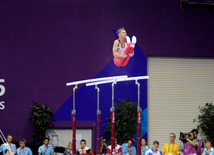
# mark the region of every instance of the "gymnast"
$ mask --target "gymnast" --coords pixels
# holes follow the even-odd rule
[[[127,65],[130,58],[131,57],[134,55],[134,49],[136,42],[136,38],[134,35],[132,38],[132,44],[130,40],[130,39],[127,35],[126,30],[123,28],[121,28],[117,30],[117,32],[119,39],[115,40],[113,46],[113,51],[114,61],[115,65],[119,67],[122,66],[124,66],[123,67]]]

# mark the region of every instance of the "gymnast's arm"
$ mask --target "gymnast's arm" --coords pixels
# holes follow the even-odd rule
[[[115,40],[113,46],[113,56],[116,57],[122,57],[123,58],[125,56],[118,54],[120,53],[117,53],[119,46],[119,41],[117,40]]]

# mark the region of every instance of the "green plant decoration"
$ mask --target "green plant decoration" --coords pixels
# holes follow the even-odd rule
[[[200,123],[197,126],[197,128],[201,133],[205,135],[207,139],[210,139],[214,141],[214,105],[211,103],[206,103],[205,106],[200,107],[200,106],[198,107],[201,114],[196,117],[198,118],[193,119],[194,124],[196,122]]]
[[[50,108],[46,105],[48,104],[40,104],[36,102],[33,102],[32,110],[29,114],[30,121],[32,121],[35,127],[35,129],[32,134],[33,140],[32,138],[32,142],[36,145],[41,145],[45,136],[46,131],[49,125],[50,126],[51,126],[50,122],[51,122],[52,115],[53,115]]]
[[[115,108],[115,138],[117,139],[117,143],[120,144],[127,142],[128,139],[133,138],[133,134],[136,133],[137,129],[137,103],[133,102],[129,102],[129,99],[125,99],[125,100],[118,99],[119,103],[114,104]],[[104,132],[103,136],[105,136],[109,141],[111,138],[111,117],[107,117],[109,118],[106,118],[106,123],[103,125],[105,129],[104,128]]]

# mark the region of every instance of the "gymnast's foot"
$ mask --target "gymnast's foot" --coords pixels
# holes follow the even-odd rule
[[[128,36],[126,36],[127,43],[128,45],[131,41],[130,42],[130,37]]]
[[[134,35],[132,38],[132,43],[135,43],[136,45],[137,39]]]

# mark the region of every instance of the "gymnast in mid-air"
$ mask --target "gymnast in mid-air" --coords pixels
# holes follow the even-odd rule
[[[130,59],[134,54],[134,48],[137,40],[135,36],[132,37],[132,43],[124,28],[121,28],[117,30],[117,33],[119,38],[115,40],[113,46],[113,50],[114,62],[117,67],[123,67],[127,65]]]

